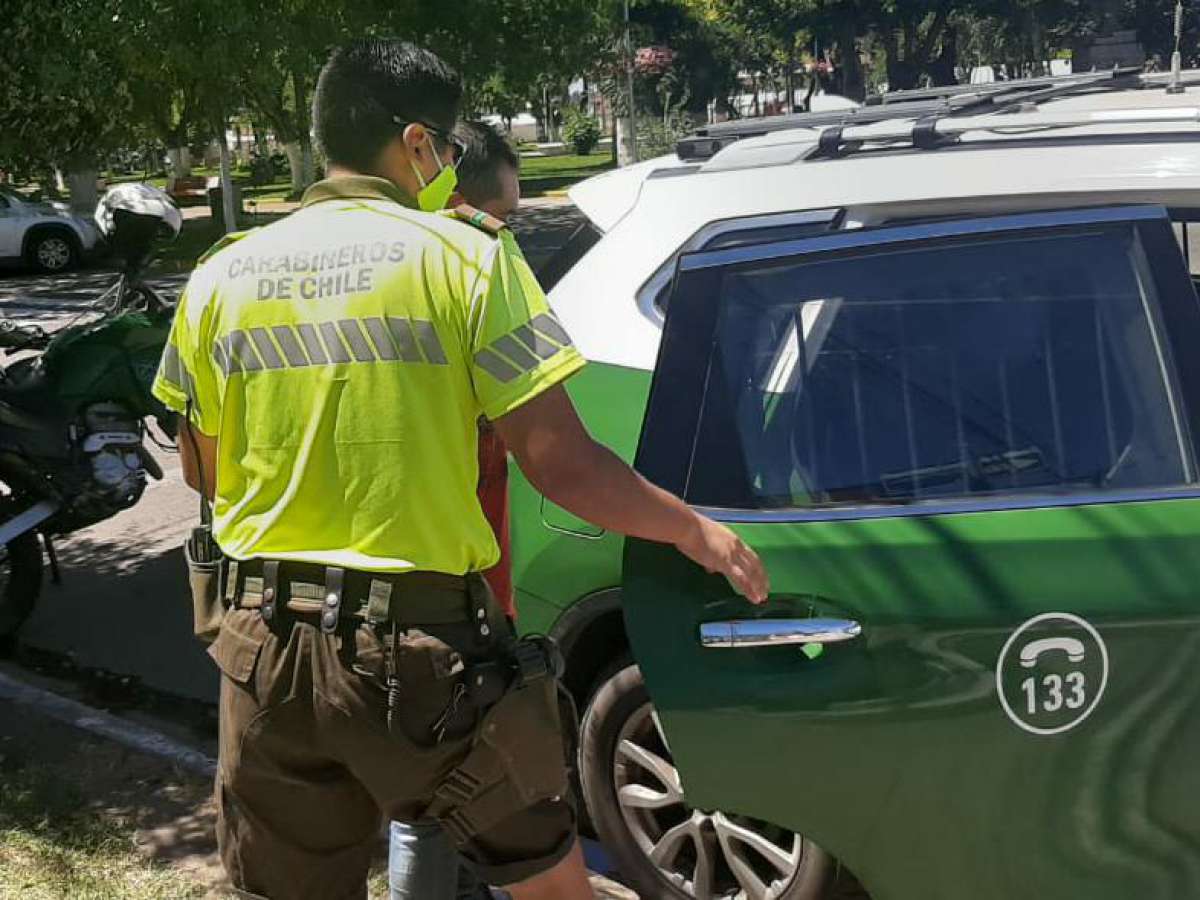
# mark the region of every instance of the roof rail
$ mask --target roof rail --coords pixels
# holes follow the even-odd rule
[[[896,90],[868,97],[865,102],[866,106],[891,105],[936,100],[947,100],[965,95],[991,96],[998,94],[1033,91],[1044,88],[1072,88],[1097,81],[1106,81],[1142,75],[1141,67],[1127,67],[1097,72],[1089,72],[1055,76],[1047,76],[991,82],[983,84],[961,84],[915,89]]]
[[[805,160],[840,157],[860,150],[869,145],[880,148],[919,149],[934,149],[958,144],[963,134],[974,131],[1015,132],[1028,128],[1042,138],[1047,130],[1104,125],[1133,125],[1180,126],[1171,133],[1198,139],[1196,125],[1200,125],[1200,107],[1152,107],[1143,109],[1058,111],[1042,114],[1035,112],[1018,112],[999,117],[986,110],[977,116],[946,115],[897,120],[894,126],[885,125],[868,131],[837,126],[823,130],[816,143],[804,156]]]
[[[865,105],[854,109],[734,120],[702,127],[693,134],[676,142],[676,153],[685,163],[708,160],[734,142],[779,131],[803,128],[822,129],[853,126],[900,119],[938,119],[946,116],[1001,109],[1024,103],[1035,103],[1087,90],[1114,90],[1142,86],[1142,73],[1140,68],[1126,68],[1107,71],[989,83],[985,85],[959,85],[892,92],[868,98]]]
[[[818,129],[837,124],[864,124],[920,114],[934,113],[944,108],[942,101],[907,106],[902,114],[893,108],[872,107],[812,113],[800,113],[767,117],[734,120],[698,128],[694,134],[679,140],[676,146],[677,155],[683,161],[702,161],[710,158],[722,149],[736,141],[780,131],[802,128]]]

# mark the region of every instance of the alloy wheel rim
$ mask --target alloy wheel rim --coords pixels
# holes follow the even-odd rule
[[[639,707],[624,724],[617,739],[613,764],[618,805],[627,828],[642,852],[667,882],[693,900],[777,900],[793,883],[804,854],[804,840],[800,835],[751,818],[719,812],[697,810],[688,805],[656,712],[650,702]]]
[[[66,241],[61,238],[49,238],[39,244],[37,252],[38,262],[47,269],[58,269],[66,266],[70,259],[70,249]]]

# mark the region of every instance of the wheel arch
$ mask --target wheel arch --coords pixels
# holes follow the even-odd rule
[[[617,660],[628,655],[630,646],[624,621],[621,601],[622,593],[620,587],[610,587],[589,594],[579,599],[563,612],[550,630],[550,635],[558,644],[563,654],[566,665],[564,683],[582,710],[598,685],[596,680]]]

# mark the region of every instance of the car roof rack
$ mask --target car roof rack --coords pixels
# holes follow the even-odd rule
[[[916,89],[908,89],[886,92],[868,97],[865,101],[866,106],[884,106],[936,100],[948,100],[966,95],[993,96],[1016,92],[1028,92],[1048,88],[1072,90],[1093,85],[1097,82],[1104,83],[1135,78],[1144,73],[1140,67],[1117,67],[1110,70],[997,81],[980,84],[959,84]]]
[[[988,83],[984,85],[962,85],[891,92],[869,98],[864,105],[853,109],[735,120],[703,127],[677,142],[676,153],[684,162],[700,162],[711,158],[724,148],[737,141],[781,131],[804,128],[829,130],[894,120],[915,119],[926,122],[944,117],[999,110],[1027,103],[1036,103],[1084,91],[1126,89],[1143,85],[1141,68],[1117,68],[1109,71]],[[834,150],[831,133],[825,140],[828,150]]]

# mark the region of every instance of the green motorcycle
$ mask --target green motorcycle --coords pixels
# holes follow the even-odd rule
[[[174,417],[150,392],[175,309],[142,280],[156,244],[178,232],[178,211],[164,217],[163,210],[136,204],[128,210],[111,191],[100,204],[110,201],[119,208],[107,210],[106,222],[113,253],[125,263],[115,284],[71,323],[53,333],[0,319],[0,346],[13,361],[0,371],[0,644],[9,643],[33,609],[43,582],[44,559],[48,559],[54,579],[59,580],[53,540],[110,517],[138,503],[149,478],[162,479],[162,469],[146,449],[147,419],[154,418],[168,441],[174,437]]]

